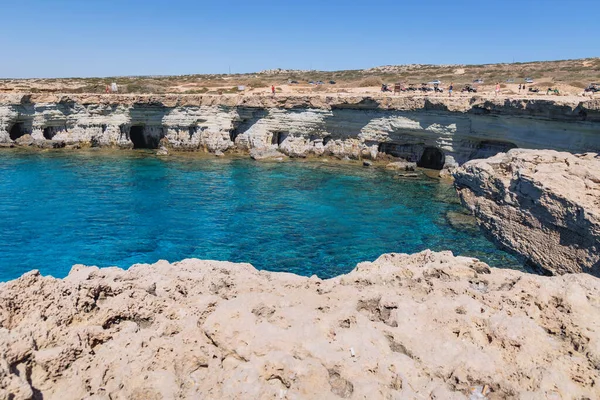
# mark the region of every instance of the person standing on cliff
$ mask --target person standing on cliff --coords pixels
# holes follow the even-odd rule
[[[500,91],[500,85],[498,81],[496,85],[495,92],[496,96],[498,96]]]
[[[275,87],[273,84],[271,87],[271,91],[273,96],[275,95]]]
[[[449,93],[449,97],[453,96],[452,95],[453,87],[453,83],[452,81],[448,89]]]
[[[519,94],[521,92],[521,88],[522,86],[523,85],[519,84],[518,88]]]

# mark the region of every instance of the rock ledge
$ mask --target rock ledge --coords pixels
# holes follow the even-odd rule
[[[578,155],[547,150],[532,150],[514,149],[487,159],[470,161],[454,172],[455,183],[462,201],[474,214],[481,228],[496,242],[528,260],[531,264],[552,273],[586,272],[600,277],[600,157],[593,153]]]
[[[154,265],[135,265],[128,270],[75,266],[65,280],[41,276],[36,270],[0,286],[0,398],[27,399],[69,399],[73,398],[116,399],[208,398],[353,399],[427,398],[464,399],[474,385],[486,389],[488,399],[521,398],[600,398],[600,280],[584,274],[546,277],[524,274],[518,271],[494,269],[474,259],[427,251],[412,255],[386,254],[374,262],[360,263],[351,273],[329,280],[258,271],[250,265],[191,259],[172,264],[162,261]]]

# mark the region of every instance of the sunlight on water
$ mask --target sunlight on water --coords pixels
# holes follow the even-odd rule
[[[371,260],[386,252],[411,253],[426,249],[451,250],[456,254],[474,256],[494,266],[515,267],[519,264],[513,257],[496,248],[475,229],[450,224],[451,216],[461,216],[462,209],[451,186],[431,179],[401,180],[388,171],[320,162],[259,163],[246,159],[221,159],[196,156],[172,156],[163,160],[147,153],[122,152],[57,152],[35,153],[7,150],[0,153],[0,280],[14,279],[32,268],[57,277],[65,277],[73,264],[128,267],[136,263],[153,263],[162,258],[172,262],[192,257],[250,263],[260,269],[326,277],[347,273],[360,261]]]

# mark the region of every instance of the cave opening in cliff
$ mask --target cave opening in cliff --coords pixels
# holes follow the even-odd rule
[[[56,133],[55,131],[56,130],[51,127],[44,127],[43,130],[43,135],[45,139],[50,140],[53,138]]]
[[[271,143],[274,145],[278,145],[279,146],[287,139],[288,135],[288,133],[282,132],[274,132],[272,135]]]
[[[131,126],[129,134],[131,140],[133,144],[133,149],[157,149],[159,144],[160,138],[156,138],[150,135],[148,130],[145,126],[139,125]]]
[[[273,145],[278,145],[280,144],[279,139],[280,132],[275,132],[272,134],[271,143]]]
[[[16,123],[10,128],[9,133],[9,135],[11,140],[15,140],[21,137],[26,134],[26,132],[23,123]]]
[[[443,152],[439,149],[434,147],[426,147],[421,157],[417,163],[417,166],[430,169],[441,170],[445,163],[445,156]]]

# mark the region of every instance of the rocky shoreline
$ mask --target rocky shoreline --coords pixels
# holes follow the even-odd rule
[[[234,96],[70,96],[0,96],[0,142],[45,147],[63,143],[83,147],[135,147],[135,143],[163,145],[167,149],[250,153],[256,160],[327,155],[342,158],[379,159],[381,155],[405,159],[388,166],[402,172],[418,166],[452,168],[458,194],[487,236],[539,268],[558,276],[543,276],[490,267],[474,258],[452,256],[451,252],[383,255],[373,262],[361,262],[351,273],[326,280],[256,270],[252,265],[190,259],[171,264],[135,265],[128,269],[75,266],[65,279],[42,277],[37,270],[0,285],[0,399],[111,399],[264,398],[297,399],[488,398],[594,399],[600,397],[600,258],[600,158],[594,152],[576,155],[550,150],[507,149],[506,142],[525,147],[592,150],[600,147],[598,102],[541,104],[536,101],[418,99],[357,97],[263,98],[242,99]],[[31,130],[14,139],[9,137],[20,129]]]
[[[75,266],[65,280],[41,276],[35,271],[0,286],[0,397],[13,399],[118,398],[136,399],[191,398],[369,399],[412,398],[463,399],[471,395],[494,399],[517,398],[599,398],[600,360],[600,280],[585,274],[544,277],[490,267],[474,259],[427,251],[413,255],[385,254],[374,262],[360,263],[352,273],[328,280],[255,270],[251,265],[197,260],[134,266],[128,270]]]
[[[489,157],[512,148],[545,148],[571,152],[600,151],[600,99],[564,99],[517,98],[398,96],[383,95],[365,96],[335,94],[313,95],[92,95],[0,94],[0,146],[31,146],[44,148],[81,147],[144,148],[190,151],[204,151],[218,154],[226,152],[277,151],[288,157],[327,156],[355,159],[401,158],[432,169],[452,168],[471,159]]]
[[[600,157],[595,153],[576,155],[555,151],[514,149],[487,159],[470,161],[454,172],[455,184],[462,202],[474,215],[482,229],[494,242],[520,256],[538,269],[554,274],[585,272],[600,277]]]

